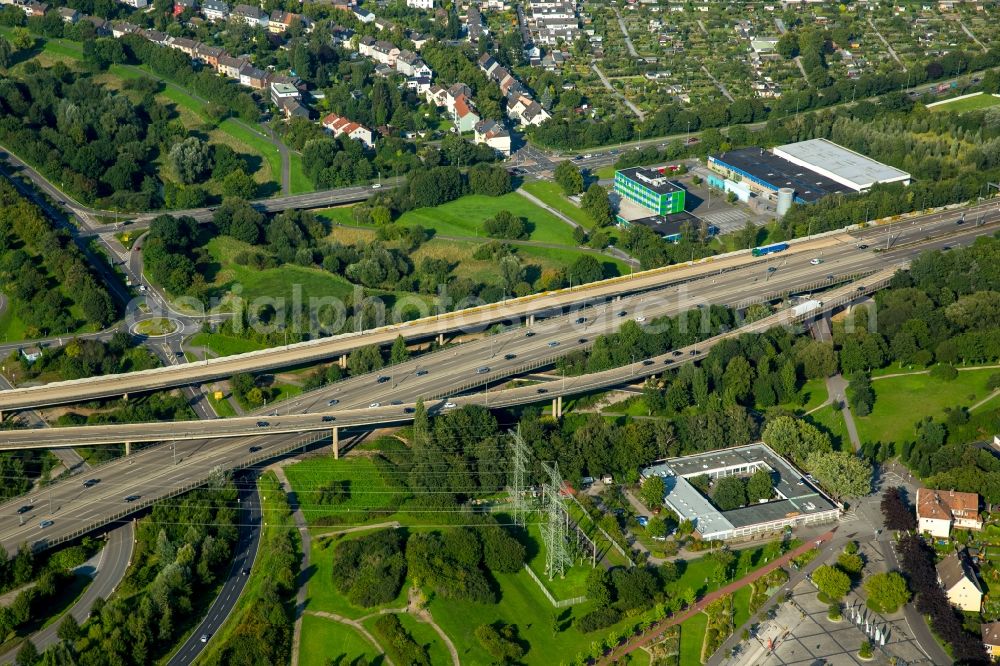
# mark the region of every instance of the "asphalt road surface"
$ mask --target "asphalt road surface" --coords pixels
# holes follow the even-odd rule
[[[232,564],[222,588],[207,612],[201,624],[194,630],[189,638],[168,662],[168,666],[185,666],[194,662],[226,621],[234,609],[249,578],[244,572],[253,568],[260,542],[261,514],[260,498],[256,488],[256,475],[248,472],[239,474],[237,480],[239,491],[240,509],[239,518],[239,536]]]

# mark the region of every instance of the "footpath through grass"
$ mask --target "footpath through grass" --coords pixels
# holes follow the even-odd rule
[[[932,112],[963,112],[988,108],[993,106],[1000,105],[1000,97],[986,93],[964,99],[953,100],[928,108]]]
[[[541,200],[546,204],[588,229],[594,225],[593,221],[581,208],[565,197],[560,186],[554,182],[546,181],[534,181],[524,183],[520,188]]]
[[[304,666],[326,666],[331,663],[340,664],[354,664],[363,660],[373,666],[384,664],[384,659],[367,640],[358,633],[354,628],[329,619],[308,615],[304,615],[302,623],[299,665]]]
[[[990,392],[986,386],[989,376],[1000,371],[994,368],[979,368],[959,371],[957,379],[950,381],[935,378],[928,374],[907,374],[896,377],[886,377],[874,380],[872,385],[876,398],[872,414],[865,417],[855,417],[860,439],[864,442],[880,442],[901,441],[913,437],[916,422],[929,415],[940,421],[946,407],[969,406],[988,396]],[[914,410],[914,405],[920,405],[919,410]]]

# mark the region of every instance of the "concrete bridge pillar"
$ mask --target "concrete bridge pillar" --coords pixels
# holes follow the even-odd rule
[[[125,456],[131,455],[131,444],[130,442],[126,442],[124,443],[125,449]]]
[[[437,345],[440,347],[444,346],[445,340],[444,335],[443,333],[439,333],[437,337]]]
[[[527,326],[533,326],[535,322],[535,315],[533,314],[529,314],[527,320]]]
[[[339,459],[339,427],[333,427],[331,436],[332,438],[332,449],[335,461]]]
[[[346,354],[342,354],[339,360],[339,364],[340,368],[345,370],[347,369],[347,365],[348,357]]]
[[[124,393],[123,398],[123,400],[127,402],[129,398],[129,397],[128,393]]]
[[[559,396],[552,399],[552,413],[554,418],[560,419],[562,415],[562,398],[563,397]]]

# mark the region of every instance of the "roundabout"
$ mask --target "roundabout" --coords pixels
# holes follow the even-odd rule
[[[136,322],[131,326],[130,331],[133,335],[143,336],[149,338],[154,338],[167,337],[176,333],[182,329],[182,323],[176,319],[165,317],[153,317]]]

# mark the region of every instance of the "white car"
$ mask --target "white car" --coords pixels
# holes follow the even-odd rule
[[[456,403],[449,401],[445,403],[444,408],[447,409],[452,409],[456,407],[457,407]]]
[[[640,323],[645,321],[646,319],[645,317],[640,315],[635,317],[635,321]]]
[[[371,186],[371,189],[379,189],[382,187],[380,183],[376,183]]]
[[[810,262],[810,264],[815,265],[819,265],[823,263],[822,259],[818,258],[813,258]]]
[[[369,405],[369,408],[376,408],[380,407],[380,403],[378,402],[374,402]]]
[[[585,154],[584,157],[584,159],[588,159],[592,158],[592,154]]]

